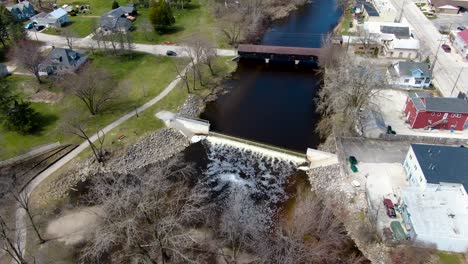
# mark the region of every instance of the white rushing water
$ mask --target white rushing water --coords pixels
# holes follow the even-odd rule
[[[286,194],[284,190],[284,186],[287,180],[296,170],[297,164],[290,161],[272,157],[261,153],[232,146],[231,145],[202,140],[207,150],[208,162],[207,169],[204,174],[207,183],[211,190],[223,196],[238,188],[245,190],[255,201],[260,201],[266,204],[273,204],[282,201],[286,198]]]

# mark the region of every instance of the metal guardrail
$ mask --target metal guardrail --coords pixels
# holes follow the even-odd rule
[[[284,148],[279,147],[254,141],[232,136],[210,131],[209,135],[227,139],[241,143],[258,147],[278,152],[305,159],[307,158],[306,154],[298,152]]]

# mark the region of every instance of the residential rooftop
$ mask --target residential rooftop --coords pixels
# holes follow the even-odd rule
[[[426,93],[410,93],[409,96],[410,100],[414,103],[415,106],[418,111],[442,112],[453,113],[468,114],[468,101],[460,98],[444,97],[433,97]]]
[[[451,183],[462,184],[467,191],[468,189],[468,148],[464,147],[443,146],[439,145],[415,144],[411,145],[420,166],[428,183],[436,184],[443,183]]]
[[[400,75],[407,76],[411,76],[413,72],[419,70],[421,71],[423,76],[430,77],[431,75],[430,67],[428,63],[420,62],[414,62],[400,61],[399,63],[398,61],[398,66]]]
[[[422,191],[417,187],[407,187],[402,189],[402,196],[407,207],[412,221],[413,227],[417,235],[434,237],[460,239],[468,239],[468,225],[466,221],[468,220],[468,200],[461,192],[454,188],[445,188],[443,192],[435,189],[427,189]]]

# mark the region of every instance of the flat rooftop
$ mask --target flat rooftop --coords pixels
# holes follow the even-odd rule
[[[414,229],[417,235],[422,235],[436,237],[446,237],[458,239],[468,239],[468,201],[467,197],[463,196],[459,190],[455,188],[447,189],[447,188],[442,191],[437,191],[429,188],[422,192],[418,187],[407,187],[402,189],[402,196],[408,208]]]

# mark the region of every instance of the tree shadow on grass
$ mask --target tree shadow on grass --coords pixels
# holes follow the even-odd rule
[[[44,131],[45,128],[55,123],[59,120],[59,117],[57,115],[49,114],[38,113],[38,125],[32,130],[30,134],[33,135],[37,135],[35,136],[41,135]]]
[[[155,30],[161,36],[173,34],[180,32],[185,30],[185,27],[181,26],[173,26],[169,27],[161,27]]]

